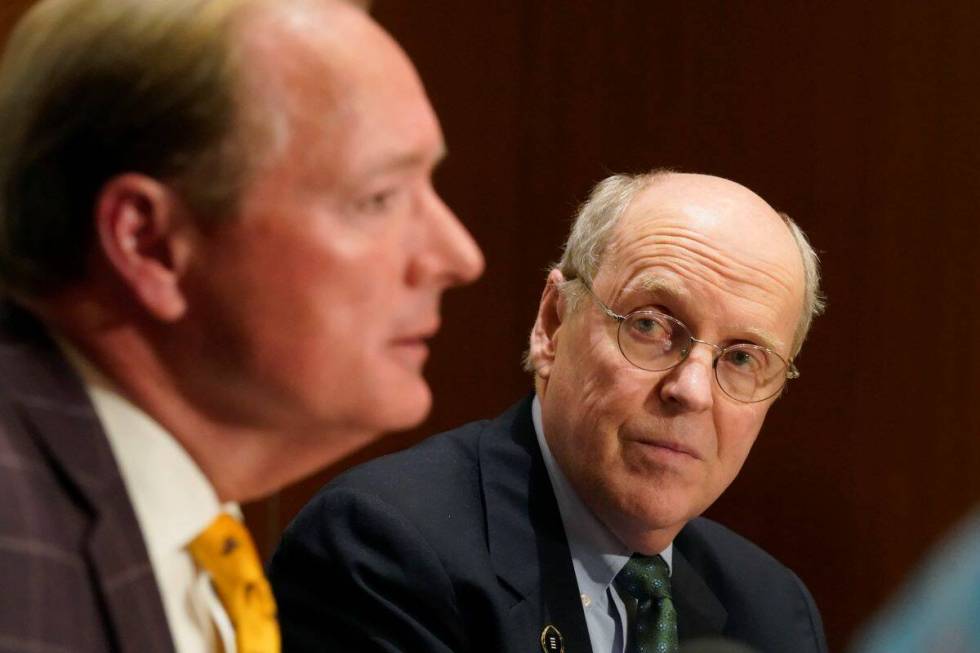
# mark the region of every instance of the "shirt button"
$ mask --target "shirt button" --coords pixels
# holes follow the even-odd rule
[[[581,600],[584,607],[588,607],[591,605],[592,601],[589,595],[582,593],[581,596]]]

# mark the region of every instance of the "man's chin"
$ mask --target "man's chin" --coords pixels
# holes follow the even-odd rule
[[[656,552],[662,550],[687,522],[700,514],[703,510],[699,498],[691,496],[691,492],[668,486],[657,488],[650,492],[620,498],[610,521],[611,528],[621,540],[634,550],[639,551],[660,547]]]
[[[372,401],[365,401],[347,412],[344,418],[338,422],[335,416],[327,420],[324,428],[318,429],[319,446],[327,460],[321,466],[334,464],[381,440],[389,433],[408,430],[420,425],[430,413],[432,402],[431,392],[423,379],[419,378],[417,382],[408,386],[402,385],[388,393],[375,394]]]
[[[430,414],[433,402],[431,390],[422,376],[416,376],[410,381],[392,385],[391,392],[379,394],[377,410],[371,415],[381,431],[404,431],[420,425]]]

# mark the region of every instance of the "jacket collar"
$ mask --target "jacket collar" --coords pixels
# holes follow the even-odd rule
[[[673,553],[673,568],[671,578],[671,593],[678,615],[678,634],[681,641],[692,639],[717,636],[721,635],[727,621],[727,611],[691,563],[683,553],[675,541]]]
[[[591,651],[583,610],[561,519],[542,457],[538,449],[531,419],[530,396],[492,422],[480,437],[480,462],[484,496],[486,500],[490,557],[498,577],[520,597],[512,611],[516,619],[534,625],[536,637],[550,624],[562,634],[566,653]],[[539,642],[526,643],[526,650],[539,650]]]
[[[90,563],[120,650],[128,652],[173,652],[168,625],[138,523],[110,447],[81,380],[64,358],[40,322],[24,310],[9,303],[0,305],[0,393],[6,395],[31,436],[35,439],[90,515],[92,523],[87,535],[85,554]]]

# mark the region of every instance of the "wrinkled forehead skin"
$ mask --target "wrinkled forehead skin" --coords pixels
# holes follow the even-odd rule
[[[804,272],[801,254],[781,216],[760,197],[739,184],[714,176],[674,173],[656,180],[635,197],[617,226],[597,277],[597,284],[609,284],[605,291],[614,298],[645,284],[662,282],[679,293],[698,295],[698,289],[709,289],[739,298],[739,315],[730,316],[739,328],[762,329],[780,354],[788,354],[792,345],[794,329],[800,318],[804,299]],[[691,301],[708,301],[710,296],[690,296]],[[740,324],[746,320],[755,324]]]

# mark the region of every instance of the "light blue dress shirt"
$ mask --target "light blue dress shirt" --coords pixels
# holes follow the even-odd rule
[[[580,499],[555,461],[545,440],[539,399],[536,395],[532,404],[532,418],[538,442],[556,498],[568,542],[592,647],[595,653],[625,653],[625,640],[626,608],[620,596],[612,585],[612,581],[629,560],[631,553],[593,514]],[[660,553],[672,571],[672,544]]]

